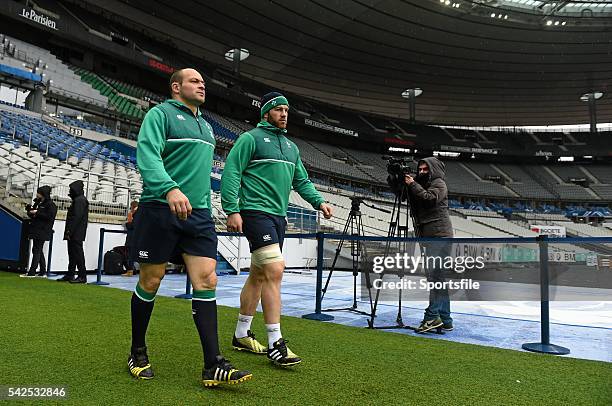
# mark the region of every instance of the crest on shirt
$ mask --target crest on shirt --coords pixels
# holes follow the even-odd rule
[[[177,117],[177,119],[185,121],[186,120],[184,116],[180,114],[178,114]]]
[[[291,145],[289,141],[286,141],[287,146],[290,150],[291,146]]]
[[[264,140],[264,141],[268,143],[271,142],[269,138],[265,137]]]

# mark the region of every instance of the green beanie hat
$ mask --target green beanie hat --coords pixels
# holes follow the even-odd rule
[[[281,93],[275,92],[270,92],[263,96],[261,102],[261,111],[260,116],[262,119],[264,115],[272,109],[280,105],[285,105],[289,106],[288,100]]]

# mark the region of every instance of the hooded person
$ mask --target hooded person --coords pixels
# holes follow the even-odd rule
[[[33,206],[34,210],[28,211],[28,215],[31,219],[30,228],[30,238],[34,240],[50,241],[54,223],[57,212],[57,207],[51,199],[51,186],[42,186],[37,189],[37,196],[35,205]]]
[[[438,237],[453,237],[453,230],[448,208],[448,190],[445,180],[445,164],[433,156],[418,161],[418,172],[415,178],[407,175],[405,180],[413,216],[416,236],[425,238]],[[453,325],[450,310],[450,302],[448,289],[431,289],[429,293],[429,305],[425,311],[423,320],[416,331],[422,333],[439,328],[448,331],[453,330]],[[420,244],[424,251],[426,256],[434,258],[438,257],[445,258],[451,254],[451,243],[442,240],[433,242],[424,242]],[[444,282],[443,269],[435,266],[431,269],[426,267],[427,281],[432,282]]]
[[[67,274],[58,281],[69,281],[72,283],[86,283],[86,271],[83,247],[83,243],[86,237],[88,221],[88,208],[89,204],[84,194],[84,185],[82,181],[78,180],[73,182],[69,186],[69,195],[72,199],[72,203],[68,209],[66,220],[64,235],[64,240],[67,240],[69,261]],[[74,278],[76,268],[78,271],[78,277]]]
[[[408,184],[408,190],[411,206],[415,220],[415,225],[418,237],[453,237],[453,231],[448,210],[448,191],[445,179],[445,164],[433,156],[423,159],[418,162],[419,172],[412,183]]]
[[[32,249],[32,261],[28,272],[22,276],[31,277],[37,276],[42,277],[46,277],[46,261],[43,252],[43,248],[45,241],[49,241],[52,237],[53,227],[57,212],[57,207],[51,199],[51,187],[47,186],[42,186],[37,189],[37,195],[33,205],[26,208],[28,217],[30,217],[29,238],[33,240]],[[35,273],[37,268],[39,268],[39,272]]]

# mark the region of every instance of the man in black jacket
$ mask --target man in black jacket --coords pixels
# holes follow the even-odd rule
[[[27,214],[31,219],[30,225],[29,238],[33,240],[32,249],[32,261],[28,272],[23,277],[46,277],[46,272],[47,266],[43,251],[44,242],[51,239],[53,227],[56,216],[57,210],[56,206],[50,197],[51,189],[49,186],[43,186],[37,189],[37,195],[34,200],[34,204],[26,206]],[[39,272],[35,273],[37,268],[39,268]]]
[[[453,230],[448,209],[448,191],[445,179],[445,164],[434,157],[423,158],[418,163],[418,173],[415,179],[406,174],[405,180],[407,187],[410,204],[415,224],[415,233],[417,237],[453,237]],[[450,302],[448,289],[432,289],[429,293],[429,305],[425,311],[424,319],[416,331],[422,333],[440,327],[447,331],[451,331],[453,327],[450,311]],[[451,243],[441,241],[421,244],[425,251],[427,257],[439,257],[444,258],[451,255]],[[431,282],[444,282],[443,269],[436,267],[432,269],[426,269],[427,280]]]
[[[87,283],[86,274],[85,260],[83,248],[83,243],[86,237],[88,221],[88,202],[84,194],[84,185],[82,181],[78,180],[69,184],[69,195],[72,199],[72,203],[68,210],[66,220],[64,235],[64,240],[67,240],[69,261],[68,268],[68,273],[57,281],[68,281],[71,283]],[[74,278],[75,271],[78,267],[78,277]]]

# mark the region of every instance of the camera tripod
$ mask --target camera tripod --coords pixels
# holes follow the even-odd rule
[[[408,218],[412,218],[413,224],[415,224],[410,207],[410,202],[405,184],[396,195],[393,207],[389,226],[388,237],[396,237],[405,238],[409,236],[408,229]],[[368,320],[368,328],[375,329],[393,329],[398,328],[416,330],[416,327],[405,325],[402,318],[402,290],[400,286],[398,297],[398,312],[396,318],[396,324],[388,326],[374,326],[374,318],[375,318],[380,295],[380,289],[377,289],[375,299],[372,307],[372,311]],[[408,249],[414,250],[416,243],[411,242],[402,241],[398,243],[398,248],[402,248],[406,253]],[[391,246],[391,241],[387,241],[385,247],[384,253],[385,258],[388,257]],[[401,282],[405,275],[403,269],[398,269],[398,276]],[[402,209],[405,209],[405,222],[401,225],[401,217]],[[385,271],[380,274],[381,282],[384,277]],[[414,227],[416,235],[418,232],[416,227]],[[401,204],[405,198],[405,205]],[[371,285],[368,285],[369,290]]]
[[[321,299],[322,301],[327,290],[333,273],[336,268],[336,264],[338,260],[345,241],[344,237],[348,235],[350,229],[350,236],[364,236],[360,205],[364,201],[360,198],[354,197],[351,200],[351,209],[342,233],[343,238],[339,240],[338,245],[336,249],[334,258],[329,271],[325,285],[322,290]],[[353,280],[353,302],[351,307],[341,308],[324,309],[325,312],[338,311],[348,311],[364,315],[370,316],[371,312],[362,311],[357,309],[357,277],[359,274],[359,264],[363,249],[363,243],[359,240],[351,240],[350,245]],[[371,286],[369,277],[369,273],[366,273],[366,284],[368,288],[370,307],[372,311],[372,305]]]

